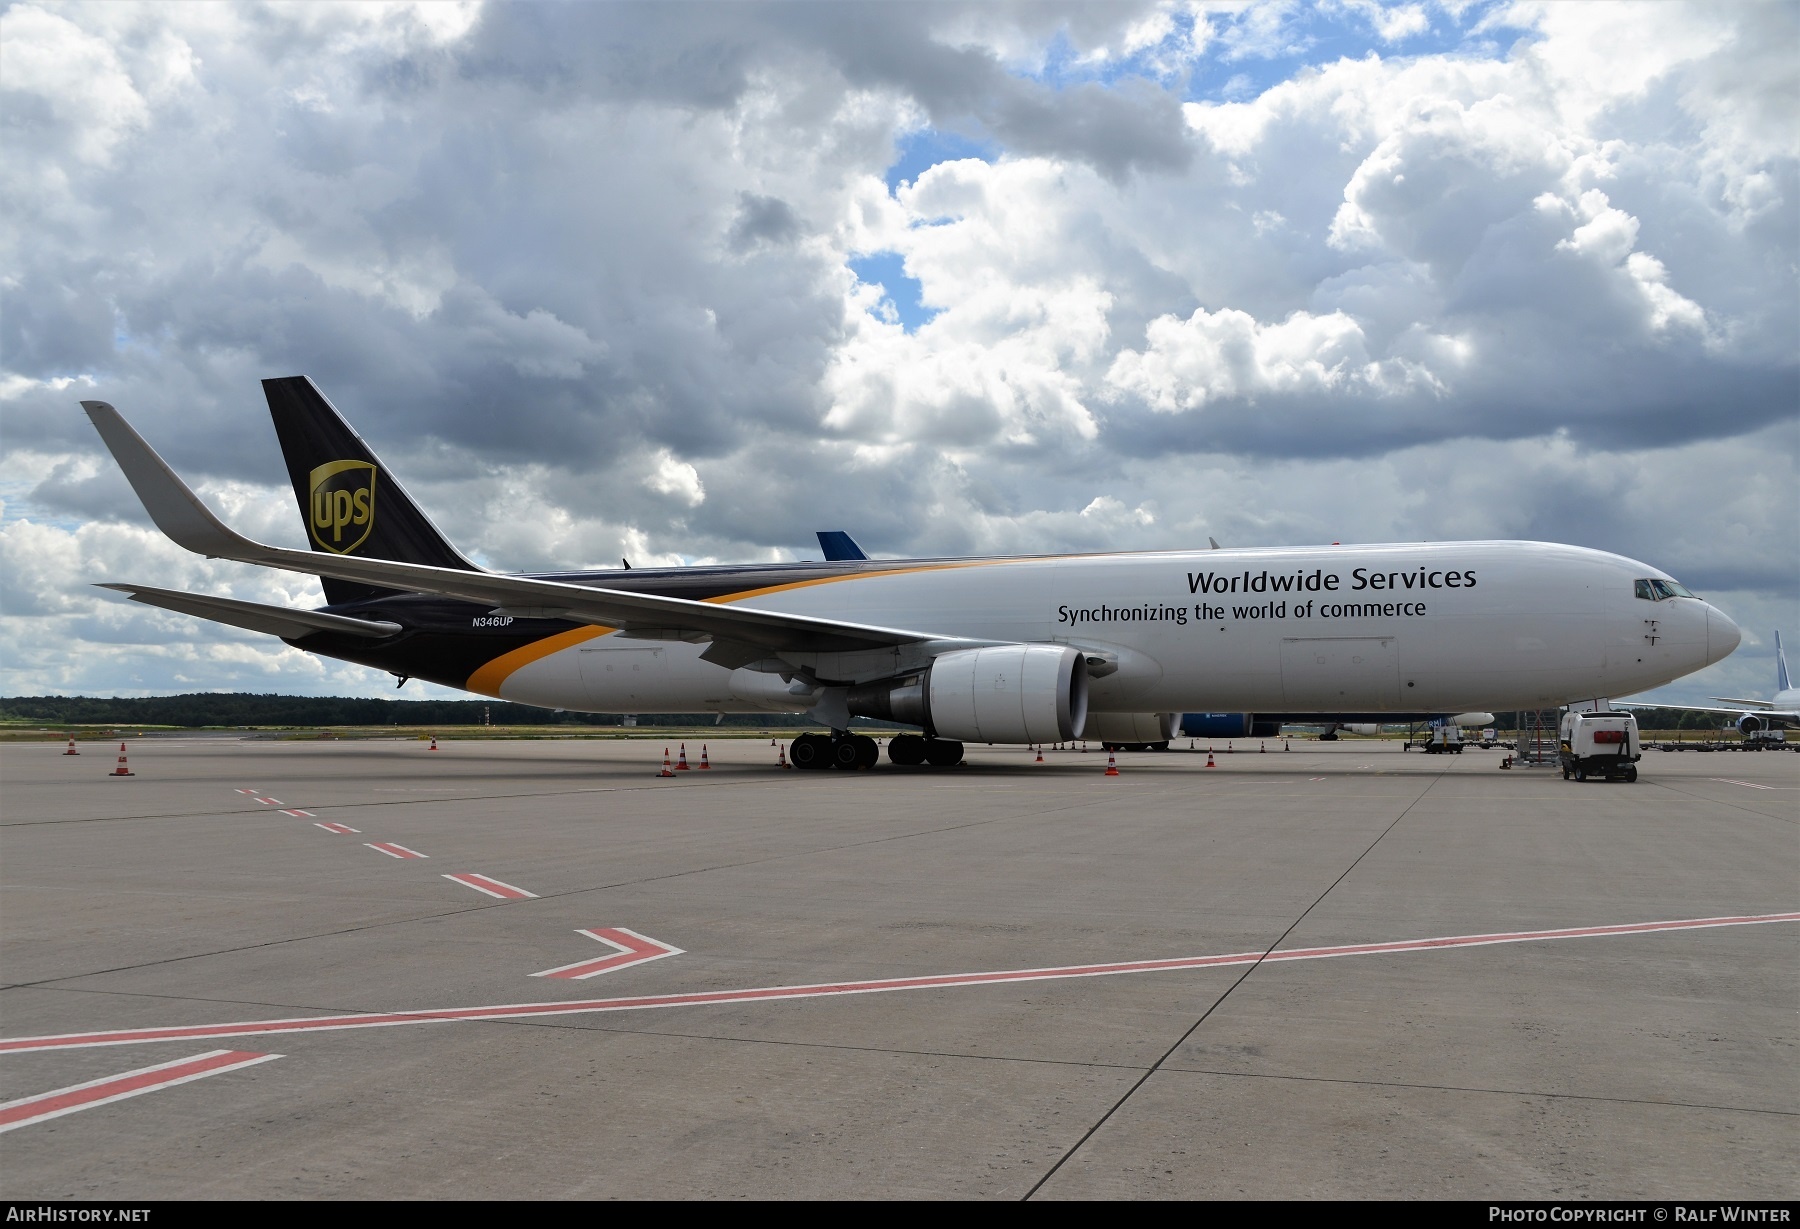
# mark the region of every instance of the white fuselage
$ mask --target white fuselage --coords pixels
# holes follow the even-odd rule
[[[1089,684],[1092,711],[1402,712],[1527,709],[1596,697],[1627,695],[1671,681],[1727,656],[1741,637],[1732,621],[1697,597],[1649,601],[1634,597],[1634,580],[1665,575],[1657,568],[1593,549],[1529,542],[1473,542],[1119,554],[941,562],[783,586],[734,599],[744,606],[945,636],[1072,644],[1105,660]],[[566,635],[568,642],[489,681],[493,693],[509,700],[564,709],[620,712],[736,712],[805,709],[777,675],[730,670],[699,659],[705,645],[636,639],[591,628]]]

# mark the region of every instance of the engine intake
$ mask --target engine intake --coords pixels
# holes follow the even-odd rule
[[[1062,645],[1020,644],[956,651],[938,656],[927,670],[899,680],[862,685],[849,690],[848,701],[851,714],[921,726],[940,738],[989,743],[1032,743],[1066,741],[1081,737],[1087,716],[1087,669],[1081,652]]]

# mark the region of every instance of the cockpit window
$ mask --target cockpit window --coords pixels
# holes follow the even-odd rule
[[[1659,601],[1674,597],[1683,597],[1694,598],[1694,594],[1684,586],[1675,581],[1658,578],[1639,579],[1634,582],[1635,596],[1644,600]]]

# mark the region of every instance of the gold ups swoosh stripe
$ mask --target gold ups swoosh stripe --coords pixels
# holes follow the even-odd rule
[[[496,657],[471,674],[465,684],[467,690],[501,699],[500,688],[512,673],[551,654],[612,632],[614,628],[590,626],[554,634]],[[1017,559],[960,561],[854,572],[790,582],[701,599],[710,604],[726,604],[775,593],[840,582],[916,573],[989,566],[1003,562],[1021,562]]]

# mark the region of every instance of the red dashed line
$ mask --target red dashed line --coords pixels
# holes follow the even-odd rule
[[[456,873],[442,875],[447,879],[500,899],[537,899],[537,895],[514,886],[477,873]]]
[[[360,834],[360,831],[339,823],[327,821],[317,822],[315,826],[333,833],[342,834]]]
[[[269,797],[259,797],[255,800],[261,804],[275,806],[279,807],[281,805],[280,800]]]
[[[294,809],[288,809],[281,812],[291,816],[309,818],[316,818],[312,813],[304,810]]]
[[[376,842],[374,843],[365,843],[368,847],[395,858],[404,859],[418,859],[429,857],[419,852],[397,844],[386,842]]]

